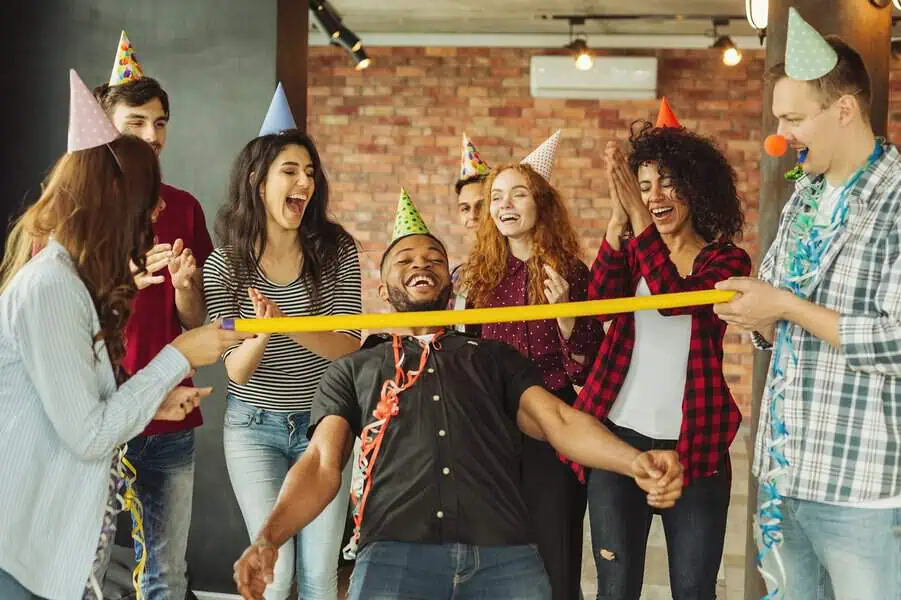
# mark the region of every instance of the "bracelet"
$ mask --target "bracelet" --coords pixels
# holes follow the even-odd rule
[[[763,350],[768,350],[772,348],[773,344],[766,340],[760,333],[756,331],[751,331],[751,337],[753,345],[758,349]]]

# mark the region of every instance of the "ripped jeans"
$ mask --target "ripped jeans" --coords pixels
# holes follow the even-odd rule
[[[674,507],[658,511],[648,506],[646,495],[631,478],[607,471],[591,470],[588,476],[588,502],[593,556],[597,567],[598,600],[639,600],[642,588],[648,536],[653,516],[657,511],[662,517],[668,551],[670,586],[674,600],[710,600],[716,597],[716,583],[723,552],[731,484],[728,467],[724,465],[715,475],[694,481],[686,488]],[[624,441],[641,451],[675,449],[675,440],[654,440],[629,429],[606,422],[610,430]]]

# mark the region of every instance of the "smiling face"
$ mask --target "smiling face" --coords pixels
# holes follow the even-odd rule
[[[379,287],[379,296],[397,312],[410,312],[446,309],[452,289],[446,251],[438,241],[427,235],[412,235],[401,239],[390,249],[383,262],[382,271],[382,281]]]
[[[491,185],[489,210],[491,218],[500,234],[506,238],[518,239],[531,237],[537,221],[538,209],[532,192],[524,175],[513,169],[508,169],[498,174]]]
[[[303,146],[291,144],[287,146],[278,154],[269,167],[265,181],[260,184],[259,192],[265,206],[267,215],[267,226],[280,228],[284,230],[295,230],[299,229],[306,208],[315,191],[314,168],[309,152]]]
[[[124,134],[130,134],[141,138],[151,145],[158,156],[161,152],[165,144],[169,118],[159,98],[154,98],[141,106],[132,106],[120,101],[112,110],[110,116],[113,123],[117,130]]]
[[[842,142],[843,124],[836,102],[824,108],[820,96],[811,84],[784,77],[774,85],[772,110],[778,121],[778,133],[784,136],[792,148],[799,154],[806,149],[806,158],[802,165],[805,171],[813,175],[819,175],[828,171]]]
[[[467,230],[473,232],[478,228],[479,220],[484,203],[483,186],[481,180],[466,184],[462,187],[458,196],[458,206],[460,222]]]
[[[666,171],[662,172],[657,162],[647,162],[639,166],[638,177],[642,199],[648,208],[658,231],[661,235],[676,235],[692,227],[691,220],[691,213],[689,205],[680,198],[677,193],[671,177]]]

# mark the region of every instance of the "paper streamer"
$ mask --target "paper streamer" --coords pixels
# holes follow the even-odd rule
[[[668,309],[721,303],[730,301],[735,295],[734,291],[709,290],[601,300],[552,304],[478,309],[366,314],[268,318],[264,319],[223,319],[221,328],[250,333],[286,333],[319,332],[342,330],[375,330],[420,327],[433,327],[505,322],[514,322],[615,314],[658,309]]]

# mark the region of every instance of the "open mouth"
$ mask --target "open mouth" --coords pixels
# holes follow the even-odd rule
[[[498,220],[502,223],[514,223],[520,221],[520,215],[513,213],[505,213],[498,216]]]
[[[650,209],[652,216],[656,219],[664,219],[670,216],[675,208],[672,207],[660,207],[656,208]]]
[[[419,273],[410,277],[405,283],[406,286],[410,288],[423,289],[434,289],[437,285],[437,279],[431,273]]]
[[[289,210],[298,215],[302,212],[306,202],[307,202],[307,196],[304,194],[291,194],[286,199],[286,203]]]

